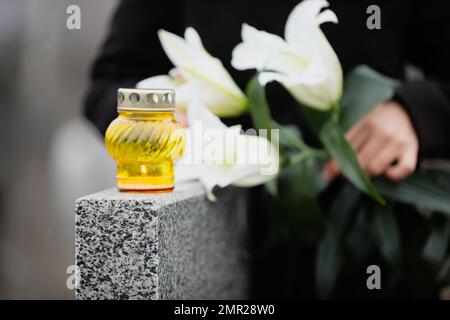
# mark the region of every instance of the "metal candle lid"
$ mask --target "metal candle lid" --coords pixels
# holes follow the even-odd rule
[[[175,110],[175,91],[171,89],[132,89],[120,88],[118,91],[118,102],[117,109],[125,111],[151,111],[170,112]]]

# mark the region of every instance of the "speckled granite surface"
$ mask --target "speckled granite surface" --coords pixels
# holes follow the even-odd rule
[[[121,193],[114,189],[108,190],[84,197],[76,201],[76,291],[77,299],[238,299],[246,297],[247,277],[245,250],[246,233],[245,190],[236,188],[229,188],[215,192],[219,200],[216,204],[209,202],[201,186],[197,183],[185,183],[177,186],[174,192],[165,194],[143,194]]]

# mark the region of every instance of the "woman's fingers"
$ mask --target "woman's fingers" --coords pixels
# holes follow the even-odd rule
[[[372,163],[377,160],[378,156],[380,152],[387,144],[384,138],[380,135],[376,134],[372,134],[369,139],[368,142],[363,145],[357,153],[358,160],[363,170],[370,174],[369,169]]]
[[[401,106],[394,102],[387,102],[377,106],[367,115],[356,123],[346,135],[349,142],[356,151],[360,165],[369,176],[376,176],[384,174],[389,178],[395,180],[403,179],[414,172],[417,163],[418,149],[418,140],[411,123],[407,114]],[[332,180],[340,173],[340,169],[335,161],[330,161],[326,166],[323,172],[324,179]]]
[[[390,168],[391,168],[392,164],[396,162],[401,154],[401,150],[397,144],[393,142],[387,142],[376,154],[371,160],[367,166],[366,171],[369,176],[379,176],[383,174]]]
[[[370,133],[367,129],[363,122],[358,122],[347,132],[346,137],[349,143],[351,144],[355,151],[359,150],[364,146],[366,142],[370,137]],[[327,181],[331,181],[338,176],[341,172],[340,168],[337,163],[333,159],[327,163],[324,169],[322,174],[323,178]]]
[[[370,138],[370,131],[367,127],[364,121],[361,121],[356,124],[347,132],[346,137],[348,141],[356,151],[359,151],[365,144]]]
[[[334,160],[330,160],[326,165],[322,173],[322,176],[325,181],[329,182],[335,179],[340,173],[340,169],[336,162]]]
[[[385,174],[389,179],[396,181],[404,179],[410,175],[415,171],[417,164],[417,155],[418,151],[414,147],[410,147],[401,155],[397,163],[388,169]]]

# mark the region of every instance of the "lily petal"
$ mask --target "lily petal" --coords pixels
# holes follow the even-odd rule
[[[154,76],[143,80],[139,82],[136,84],[136,88],[145,89],[176,89],[177,85],[177,81],[176,81],[171,77],[167,75],[157,75],[159,76]]]
[[[246,111],[248,107],[248,101],[244,94],[236,84],[224,67],[220,60],[210,55],[204,47],[200,37],[194,28],[187,28],[185,32],[185,39],[163,30],[158,33],[164,50],[169,58],[190,85],[189,88],[195,96],[202,100],[215,114],[222,116],[236,116]]]
[[[187,136],[187,145],[185,149],[185,156],[176,165],[176,182],[198,179],[204,186],[210,199],[214,200],[213,188],[216,186],[225,187],[231,184],[248,187],[263,183],[273,178],[278,173],[279,161],[278,152],[268,140],[262,137],[244,135],[240,134],[240,126],[228,127],[224,124],[199,101],[194,101],[188,106],[189,132]],[[231,140],[221,139],[217,141],[206,141],[217,145],[220,141],[228,141],[223,147],[225,162],[214,162],[210,163],[204,150],[194,144],[205,143],[204,132],[199,132],[195,126],[200,122],[203,130],[213,129],[218,131],[222,136],[232,138]],[[192,159],[201,159],[200,163],[194,163]],[[233,143],[228,145],[229,140]],[[233,160],[230,163],[227,159]],[[199,134],[203,136],[194,136]]]
[[[279,171],[279,152],[271,142],[264,137],[248,135],[241,135],[238,145],[237,160],[236,170],[233,185],[241,187],[250,187],[262,184],[276,177]]]
[[[277,52],[289,51],[284,40],[278,36],[264,31],[260,31],[253,27],[247,24],[243,24],[241,33],[243,42],[234,49],[232,55],[232,66],[238,70],[255,69],[260,70],[264,70],[271,56],[279,53]]]
[[[201,39],[197,31],[193,28],[192,27],[188,27],[185,31],[185,39],[189,47],[194,48],[200,52],[204,54],[209,54],[204,47]]]
[[[336,104],[342,94],[343,72],[338,58],[336,54],[323,33],[320,28],[320,24],[327,22],[338,23],[337,16],[330,9],[320,12],[323,8],[328,7],[329,3],[325,0],[305,0],[297,5],[289,16],[285,28],[285,37],[287,42],[298,50],[306,53],[312,56],[318,57],[327,71],[327,81],[328,90],[333,98],[331,102]]]
[[[321,9],[330,6],[327,0],[304,0],[295,7],[288,17],[285,28],[285,38],[288,43],[296,45],[300,47],[302,51],[308,50],[308,47],[311,43],[309,39],[318,36],[316,32],[311,33],[313,28],[318,28],[321,23],[330,22],[338,23],[338,20],[336,16],[331,10],[327,10],[321,13],[320,14]]]
[[[187,62],[193,60],[192,52],[186,44],[184,39],[174,34],[161,29],[158,32],[158,36],[162,45],[163,49],[168,57],[174,65],[174,66],[179,67],[183,65]]]
[[[258,79],[261,84],[265,85],[269,82],[276,81],[283,85],[292,95],[298,101],[307,106],[320,110],[328,110],[330,106],[330,102],[334,99],[327,90],[326,82],[325,84],[326,78],[322,73],[314,71],[311,67],[310,70],[306,71],[302,74],[285,74],[274,72],[262,72]]]
[[[339,59],[320,28],[320,23],[331,22],[337,23],[338,19],[334,13],[328,9],[322,12],[320,11],[329,5],[326,0],[305,0],[296,6],[287,19],[285,30],[285,41],[277,36],[256,29],[247,25],[243,25],[242,32],[242,42],[234,49],[232,65],[238,69],[247,69],[251,68],[262,71],[259,80],[263,85],[271,81],[280,82],[300,103],[319,110],[327,110],[338,103],[342,95],[343,74]]]
[[[196,123],[201,123],[203,128],[206,129],[226,130],[228,128],[219,118],[212,113],[198,100],[193,100],[190,104],[188,108],[187,114],[189,122],[189,127],[193,127]]]
[[[320,13],[317,17],[317,22],[319,25],[323,23],[330,22],[338,24],[338,19],[335,13],[332,11],[328,9]]]

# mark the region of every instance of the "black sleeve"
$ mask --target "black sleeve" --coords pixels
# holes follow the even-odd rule
[[[167,0],[122,0],[113,17],[109,33],[91,69],[89,90],[85,99],[84,112],[87,118],[92,121],[103,135],[111,121],[117,116],[116,109],[116,101],[117,89],[121,87],[134,87],[137,82],[153,75],[166,74],[172,66],[162,49],[157,36],[158,29],[163,28],[180,35],[182,11],[181,1]]]
[[[396,93],[395,100],[399,101],[407,110],[415,127],[418,136],[420,148],[420,158],[443,158],[450,159],[450,33],[450,28],[448,12],[444,6],[444,2],[431,0],[426,2],[413,3],[405,46],[405,54],[408,61],[424,70],[425,80],[404,83],[402,87]]]

